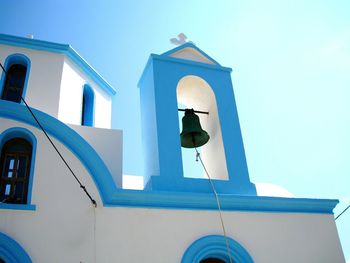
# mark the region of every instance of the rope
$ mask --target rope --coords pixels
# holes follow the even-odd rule
[[[48,140],[59,156],[71,173],[80,186],[88,197],[94,207],[97,207],[97,203],[96,202],[89,193],[86,188],[81,182],[75,174],[72,169],[67,162],[60,152],[43,127],[37,118],[34,113],[29,106],[20,93],[19,94],[21,99],[32,116],[38,125],[45,135]],[[0,65],[4,73],[7,75],[7,72],[1,63],[0,64]]]
[[[349,205],[334,219],[336,220],[347,211],[350,207],[350,205]]]
[[[93,239],[94,247],[94,262],[96,263],[97,261],[97,251],[96,236],[96,207],[93,207],[94,213],[94,217],[93,232],[93,237],[94,241]]]
[[[210,183],[217,203],[220,219],[223,232],[225,239],[226,246],[230,262],[231,263],[233,263],[231,253],[230,253],[228,237],[227,236],[224,222],[222,214],[221,207],[220,203],[219,198],[212,180],[203,162],[199,152],[198,151],[196,147],[195,146],[196,154],[196,160],[198,160],[199,159],[209,180]]]

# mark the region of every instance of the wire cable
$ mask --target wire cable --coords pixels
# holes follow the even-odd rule
[[[50,143],[57,153],[68,169],[78,183],[90,200],[93,206],[96,207],[97,207],[97,203],[96,202],[92,197],[85,187],[78,178],[72,169],[69,165],[56,146],[47,133],[44,128],[39,121],[32,110],[24,99],[20,93],[19,94],[21,99],[32,116],[40,128],[43,132]],[[7,72],[1,63],[0,64],[0,65],[4,73],[7,75]]]
[[[225,226],[222,214],[221,207],[218,195],[216,191],[215,187],[209,174],[203,162],[199,152],[198,151],[196,147],[194,147],[196,151],[196,160],[198,160],[199,159],[208,178],[212,188],[217,203],[219,214],[225,240],[227,250],[230,262],[231,263],[233,263],[232,258],[230,251],[228,238],[226,232]]]
[[[349,205],[334,219],[336,220],[346,212],[350,207],[350,205]]]

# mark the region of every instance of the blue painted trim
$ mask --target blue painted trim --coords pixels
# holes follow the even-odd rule
[[[152,53],[149,57],[146,63],[146,65],[137,85],[139,88],[141,87],[145,77],[145,75],[147,71],[152,65],[154,60],[164,61],[174,63],[183,64],[191,66],[196,66],[208,69],[214,70],[218,70],[226,72],[232,72],[232,69],[228,67],[223,67],[219,65],[220,64],[216,65],[207,64],[195,61],[188,60],[172,57],[165,56],[163,55],[169,52],[167,52],[161,55],[153,54]]]
[[[92,147],[77,133],[68,126],[47,114],[37,110],[33,109],[33,111],[49,134],[54,137],[72,151],[87,169],[94,181],[101,197],[103,204],[107,206],[143,207],[150,208],[216,210],[217,206],[215,198],[212,194],[208,194],[179,192],[153,191],[142,191],[117,189],[110,173],[105,164]],[[309,213],[332,214],[338,200],[320,199],[289,198],[266,197],[233,195],[225,194],[219,196],[222,209],[228,211],[276,212],[279,213]],[[37,124],[24,106],[16,103],[0,100],[0,116],[22,122],[37,127]]]
[[[0,258],[4,260],[7,263],[31,263],[32,261],[30,257],[21,245],[13,239],[7,235],[3,233],[0,232]]]
[[[8,56],[5,61],[4,66],[5,69],[8,70],[10,66],[14,65],[15,64],[19,64],[25,66],[26,66],[26,73],[25,80],[22,92],[22,97],[25,98],[29,77],[30,72],[31,62],[29,58],[23,54],[17,53]],[[0,83],[0,96],[2,96],[3,89],[5,85],[6,75],[6,73],[2,71],[2,73]],[[22,100],[21,103],[23,104]]]
[[[4,34],[0,34],[0,44],[7,45],[15,46],[25,48],[62,54],[66,55],[69,59],[79,67],[97,84],[106,92],[110,95],[115,95],[116,91],[101,75],[97,73],[95,69],[91,66],[70,46],[65,44],[61,44],[45,41],[34,39],[25,38],[16,36],[12,36]]]
[[[30,167],[28,187],[27,198],[27,203],[26,205],[14,204],[14,206],[19,207],[16,209],[31,210],[35,210],[35,205],[32,205],[31,202],[33,183],[35,164],[36,154],[37,142],[36,138],[31,131],[21,127],[13,127],[6,130],[0,134],[0,153],[2,148],[2,147],[7,141],[17,137],[26,139],[27,141],[31,143],[32,147],[32,155]],[[0,208],[3,209],[15,209],[13,208],[7,204],[0,204]]]
[[[0,211],[1,209],[8,210],[24,210],[35,211],[36,209],[36,205],[30,204],[14,204],[0,203]]]
[[[86,126],[94,126],[94,117],[95,99],[95,95],[93,89],[87,84],[86,83],[83,87],[83,98],[85,95],[85,106],[83,104],[82,107],[85,107],[84,113],[84,121],[83,125]]]
[[[218,62],[211,57],[202,50],[196,46],[196,45],[191,42],[188,42],[184,44],[170,50],[160,55],[163,56],[170,56],[170,55],[175,53],[181,50],[188,48],[192,48],[199,52],[200,53],[209,60],[219,66],[221,66]]]
[[[198,263],[202,260],[210,258],[215,258],[223,260],[226,262],[229,262],[228,252],[227,249],[225,237],[220,235],[208,235],[210,236],[205,236],[197,240],[190,245],[184,254],[181,263]],[[228,240],[230,252],[233,262],[238,263],[252,263],[254,262],[252,258],[245,248],[233,239],[228,237]]]
[[[333,214],[334,207],[338,204],[339,200],[327,199],[290,198],[270,197],[249,196],[226,194],[219,194],[219,198],[222,210],[229,211],[260,212],[287,213],[306,213]],[[156,208],[180,209],[201,210],[217,210],[217,204],[213,194],[207,194],[180,192],[148,191],[128,190],[118,190],[111,195],[110,202],[105,206],[116,206]]]

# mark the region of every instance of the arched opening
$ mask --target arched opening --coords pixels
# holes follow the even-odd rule
[[[197,76],[190,75],[183,78],[179,81],[176,89],[178,106],[180,108],[192,108],[199,111],[209,112],[209,114],[198,114],[202,128],[210,135],[210,141],[199,149],[204,163],[212,179],[228,180],[228,175],[225,155],[220,123],[215,95],[209,84],[203,79]],[[191,149],[182,148],[182,156],[184,177],[199,178],[207,178],[199,162],[196,162],[195,151]],[[180,111],[179,114],[180,130],[182,130],[182,125],[181,120],[183,115]]]
[[[32,144],[24,138],[16,137],[6,141],[3,145],[1,150],[0,165],[1,176],[0,181],[0,200],[2,203],[21,204],[27,204],[28,191],[29,185],[29,180],[32,156]]]
[[[82,106],[82,110],[81,125],[86,126],[93,126],[94,122],[94,93],[92,89],[89,85],[84,85],[83,89]]]
[[[30,63],[28,58],[21,54],[15,54],[10,56],[6,60],[5,65],[6,73],[4,72],[2,77],[1,94],[1,99],[15,102],[20,103],[21,101],[21,97],[24,97],[24,95],[29,73],[29,65]]]

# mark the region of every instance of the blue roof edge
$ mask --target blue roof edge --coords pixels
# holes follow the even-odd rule
[[[46,41],[41,40],[3,34],[0,34],[0,44],[21,47],[25,48],[56,53],[64,54],[68,58],[75,64],[95,82],[108,94],[112,96],[116,94],[116,90],[90,65],[68,44],[62,44]]]

